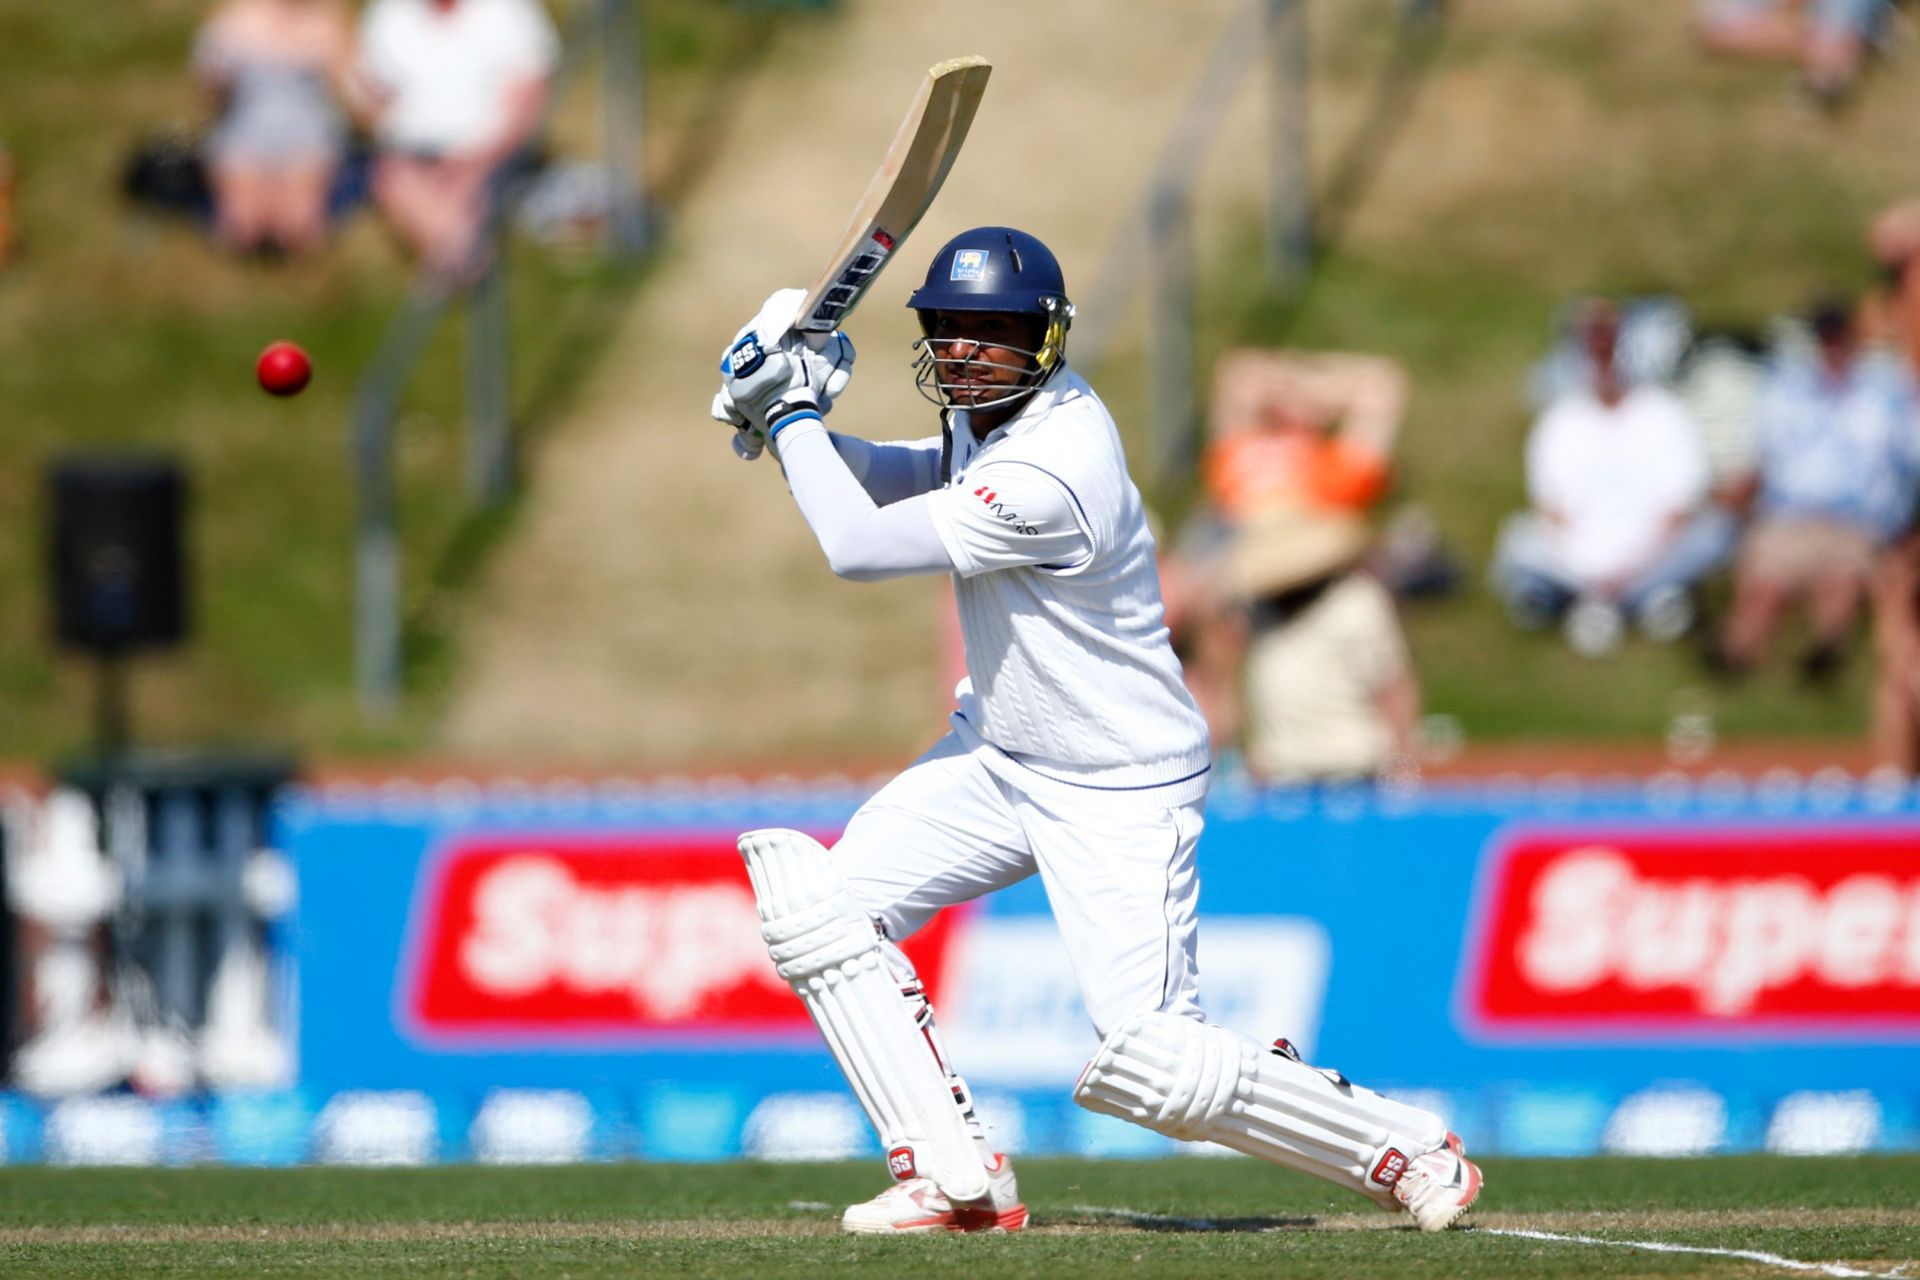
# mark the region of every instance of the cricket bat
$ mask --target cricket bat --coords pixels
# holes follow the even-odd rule
[[[873,283],[895,250],[903,243],[935,199],[964,142],[991,73],[991,64],[983,57],[969,56],[943,61],[930,68],[881,163],[852,214],[829,261],[800,304],[794,327],[804,333],[828,333],[839,327]]]

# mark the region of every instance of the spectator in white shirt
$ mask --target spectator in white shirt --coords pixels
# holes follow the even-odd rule
[[[559,51],[557,35],[548,16],[535,0],[373,0],[362,18],[356,82],[380,148],[373,175],[374,195],[401,238],[433,269],[453,277],[474,269],[494,176],[529,144],[542,114]]]
[[[1531,509],[1508,520],[1497,547],[1491,576],[1517,624],[1536,629],[1564,616],[1569,642],[1589,656],[1611,650],[1632,620],[1654,639],[1672,640],[1690,629],[1694,616],[1690,587],[1729,556],[1735,534],[1726,513],[1707,504],[1709,469],[1699,433],[1678,399],[1659,386],[1626,384],[1615,359],[1620,317],[1611,303],[1589,303],[1578,321],[1591,373],[1587,385],[1564,394],[1548,408],[1529,436],[1526,466]]]

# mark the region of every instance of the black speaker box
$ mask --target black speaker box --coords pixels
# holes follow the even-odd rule
[[[145,454],[72,456],[55,461],[49,474],[51,583],[56,637],[62,645],[97,653],[114,654],[175,644],[186,638],[187,622],[183,523],[188,493],[181,466],[165,456]]]

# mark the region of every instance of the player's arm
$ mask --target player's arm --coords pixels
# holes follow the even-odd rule
[[[870,442],[861,438],[829,432],[835,449],[854,477],[877,505],[884,506],[937,489],[940,482],[939,472],[942,441],[938,438],[912,442]]]
[[[981,468],[962,487],[936,490],[884,506],[876,505],[847,468],[818,419],[804,418],[779,429],[775,444],[795,500],[837,575],[858,581],[933,572],[956,572],[966,576],[1009,567],[1036,566],[1059,572],[1075,572],[1093,558],[1093,538],[1072,494],[1060,481],[1037,468],[1012,462]]]
[[[1007,462],[985,471],[1007,473],[1007,494],[994,496],[998,481],[980,484],[977,502],[960,503],[956,489],[940,489],[881,506],[854,474],[822,422],[822,387],[813,364],[786,339],[770,350],[762,343],[758,326],[748,326],[722,359],[723,384],[715,409],[748,430],[774,445],[797,503],[837,576],[865,580],[934,572],[976,573],[1025,563],[1065,572],[1084,567],[1094,554],[1091,527],[1066,485],[1037,467]]]
[[[955,566],[936,528],[926,493],[881,505],[857,477],[840,451],[840,440],[827,432],[818,417],[804,415],[775,426],[774,447],[795,500],[836,576],[867,581],[918,574],[952,572]]]

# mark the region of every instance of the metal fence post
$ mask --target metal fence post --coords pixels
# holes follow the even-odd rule
[[[607,250],[619,256],[645,250],[651,237],[651,211],[646,179],[643,85],[645,13],[638,0],[600,0],[597,11],[602,62],[601,123],[603,160],[610,201],[605,237]]]
[[[514,468],[510,397],[511,334],[507,296],[504,236],[496,239],[488,268],[469,291],[466,308],[467,332],[465,373],[467,422],[466,475],[468,496],[481,508],[491,509],[504,503],[512,491]]]
[[[360,705],[367,714],[383,719],[391,717],[398,707],[401,677],[400,561],[396,524],[395,481],[391,468],[392,408],[378,392],[385,389],[376,383],[362,393],[354,442],[356,509],[355,564],[355,673]]]
[[[1150,288],[1147,323],[1149,351],[1149,390],[1155,441],[1156,478],[1163,483],[1181,480],[1190,474],[1196,454],[1194,407],[1194,362],[1193,343],[1194,297],[1192,247],[1184,190],[1171,183],[1163,183],[1152,195],[1148,224]]]
[[[1268,0],[1267,25],[1271,50],[1270,109],[1271,172],[1267,214],[1268,268],[1270,282],[1289,287],[1303,281],[1310,266],[1313,247],[1312,207],[1308,127],[1309,37],[1305,0]]]

